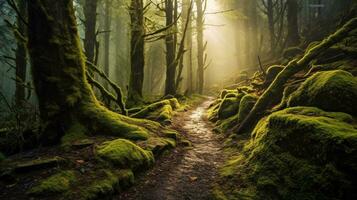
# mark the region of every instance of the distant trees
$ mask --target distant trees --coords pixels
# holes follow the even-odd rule
[[[205,0],[195,0],[196,4],[197,14],[196,22],[197,36],[197,64],[198,62],[197,71],[197,91],[200,95],[201,94],[203,93],[204,81],[205,60],[204,55],[205,50],[207,45],[207,43],[204,44],[203,37],[204,31],[203,33],[204,21],[204,14],[206,7],[207,1]]]
[[[95,58],[95,49],[97,44],[96,33],[97,12],[97,0],[85,0],[83,8],[84,18],[85,16],[84,23],[85,30],[84,46],[85,54],[87,58],[87,60],[93,63],[96,63]]]
[[[289,46],[295,46],[299,44],[300,42],[299,30],[298,25],[298,11],[299,7],[298,2],[297,0],[287,0],[287,38],[286,45]]]

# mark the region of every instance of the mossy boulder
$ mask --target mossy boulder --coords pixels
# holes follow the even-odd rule
[[[242,93],[238,95],[238,96],[229,98],[225,97],[220,104],[217,113],[218,119],[226,119],[238,113],[239,107],[239,105],[241,98],[245,95]]]
[[[174,139],[168,138],[154,137],[150,137],[146,142],[146,149],[153,152],[154,155],[159,155],[164,152],[164,151],[172,148],[176,146],[176,142]]]
[[[71,186],[76,180],[76,175],[74,171],[63,171],[49,177],[45,179],[40,181],[38,184],[31,188],[28,192],[29,195],[38,196],[46,196],[50,194],[68,192],[66,191],[70,190]]]
[[[352,124],[353,119],[351,115],[337,112],[326,112],[317,108],[311,107],[295,107],[276,112],[261,120],[255,128],[250,141],[245,145],[243,153],[229,161],[221,172],[223,176],[234,181],[239,181],[239,186],[235,190],[241,194],[247,194],[252,199],[356,199],[357,181],[357,129]]]
[[[297,47],[288,47],[290,48],[286,48],[283,53],[283,57],[287,59],[291,59],[299,55],[302,55],[304,52],[301,48]]]
[[[258,97],[256,95],[252,94],[248,94],[244,96],[243,96],[240,102],[238,115],[237,118],[237,123],[241,123],[246,117],[249,113],[252,108],[253,108],[255,104],[258,99]]]
[[[225,97],[229,98],[230,97],[234,97],[238,95],[238,91],[237,90],[233,90],[223,89],[220,93],[219,97],[221,98],[219,99],[224,99]],[[229,96],[226,96],[227,95]]]
[[[116,140],[105,142],[97,147],[96,152],[99,157],[111,163],[115,166],[123,168],[129,168],[135,170],[146,168],[150,167],[154,162],[154,158],[151,151],[147,151],[138,146],[132,142],[128,140],[122,139],[116,139]]]
[[[270,67],[267,70],[264,84],[267,85],[268,85],[273,82],[273,81],[278,74],[284,69],[284,67],[279,65],[274,65]]]
[[[320,108],[327,111],[339,112],[343,112],[348,113],[353,115],[357,115],[357,106],[356,102],[357,96],[357,79],[349,73],[345,71],[339,70],[335,70],[333,71],[319,72],[315,74],[309,78],[293,93],[291,95],[288,101],[288,107],[299,106],[311,106]]]

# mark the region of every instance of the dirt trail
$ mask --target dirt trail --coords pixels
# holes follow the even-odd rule
[[[137,184],[126,192],[121,194],[117,199],[134,200],[202,200],[211,199],[211,191],[212,185],[217,175],[219,166],[223,160],[222,146],[223,140],[216,134],[212,132],[213,125],[205,118],[206,109],[212,100],[206,100],[206,101],[189,111],[178,114],[173,120],[172,128],[177,130],[187,139],[192,143],[192,147],[177,147],[174,151],[158,160],[154,168],[145,175],[136,180]]]

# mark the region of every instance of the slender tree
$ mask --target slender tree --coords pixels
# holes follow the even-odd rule
[[[16,76],[15,101],[16,105],[21,106],[25,99],[25,89],[24,85],[26,80],[26,74],[27,56],[25,40],[26,34],[27,36],[26,30],[26,26],[22,20],[26,19],[27,13],[26,9],[27,5],[27,1],[19,0],[18,3],[19,14],[23,15],[21,16],[17,16],[17,21],[18,33],[22,36],[18,36],[16,52],[15,51],[16,58],[15,62],[16,66],[16,68],[15,72]]]
[[[144,38],[145,33],[144,22],[144,9],[143,0],[132,0],[130,7],[131,31],[131,48],[130,52],[131,64],[131,69],[129,86],[128,95],[128,101],[129,105],[134,104],[140,103],[142,100],[142,93],[144,77],[144,67],[145,63],[144,52],[144,43],[145,45]]]
[[[110,48],[110,44],[111,28],[111,18],[112,8],[111,10],[112,4],[112,0],[106,0],[105,4],[105,8],[104,29],[105,34],[104,37],[104,71],[107,76],[109,76],[110,61],[109,56],[110,58],[110,51],[109,53]],[[107,87],[107,84],[106,85]]]
[[[87,60],[93,63],[94,63],[95,51],[95,46],[97,41],[96,36],[96,23],[97,17],[96,19],[97,13],[97,0],[85,0],[84,9],[84,13],[85,19],[84,23],[85,29],[85,33],[84,46],[85,54],[87,58]]]
[[[165,37],[166,53],[166,66],[167,64],[166,71],[165,91],[165,95],[169,95],[170,94],[172,95],[176,93],[175,81],[176,77],[175,51],[176,47],[175,38],[174,34],[172,32],[168,32]],[[174,22],[174,5],[172,0],[165,0],[165,7],[166,27],[171,26]]]
[[[190,4],[190,0],[184,0],[183,3],[183,16],[185,17],[182,24],[182,29],[184,32],[185,26],[185,24],[188,23],[187,31],[185,41],[185,45],[186,53],[184,57],[182,58],[184,63],[182,64],[186,66],[187,76],[187,84],[186,82],[187,88],[187,93],[190,94],[193,92],[193,71],[192,52],[192,14],[187,13],[189,9]]]
[[[194,0],[196,1],[197,15],[196,23],[197,35],[197,60],[198,64],[197,69],[197,91],[200,95],[201,94],[203,93],[204,81],[204,53],[205,49],[203,39],[204,16],[204,12],[205,8],[204,4],[206,3],[205,0]]]
[[[300,39],[299,35],[298,20],[298,4],[297,0],[287,0],[287,18],[288,26],[287,40],[286,42],[287,46],[295,46],[299,44]]]

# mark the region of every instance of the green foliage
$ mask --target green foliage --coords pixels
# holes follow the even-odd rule
[[[45,179],[40,181],[39,184],[31,188],[28,193],[31,195],[40,196],[45,196],[54,193],[60,193],[68,191],[73,183],[76,181],[76,176],[74,171],[63,171],[49,177]]]
[[[312,106],[320,108],[324,110],[329,111],[344,112],[352,114],[357,114],[357,105],[355,102],[357,98],[357,79],[349,73],[345,71],[339,70],[334,71],[318,72],[306,80],[290,97],[288,102],[288,106]]]
[[[105,142],[97,147],[96,151],[98,156],[103,159],[110,162],[114,165],[123,168],[129,168],[135,170],[144,169],[150,167],[154,163],[154,159],[153,155],[151,151],[147,151],[143,149],[135,144],[127,140],[123,139],[112,140],[114,141]]]
[[[237,156],[232,158],[222,170],[221,175],[234,182],[239,181],[239,186],[232,189],[252,196],[251,199],[352,199],[356,188],[356,177],[355,172],[357,168],[355,164],[357,161],[357,130],[352,124],[352,118],[349,114],[328,112],[312,107],[294,107],[279,111],[274,113],[260,121],[255,128],[251,140],[245,145],[243,153]]]

